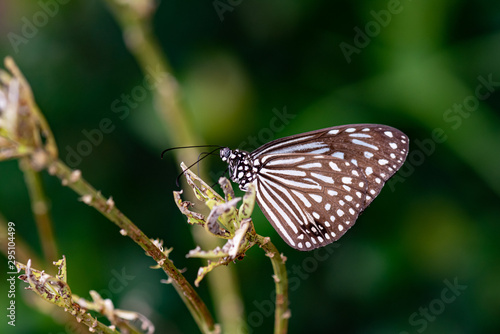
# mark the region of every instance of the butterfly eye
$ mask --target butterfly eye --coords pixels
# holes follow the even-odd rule
[[[231,150],[229,148],[225,147],[220,150],[220,156],[222,160],[223,161],[227,161],[229,157],[231,154]]]

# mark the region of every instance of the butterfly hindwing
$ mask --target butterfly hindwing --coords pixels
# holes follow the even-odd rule
[[[292,247],[302,250],[307,250],[323,246],[339,239],[355,222],[358,216],[366,206],[366,200],[365,196],[368,186],[366,179],[358,167],[344,160],[329,156],[294,154],[285,155],[279,154],[267,156],[256,180],[257,188],[257,202],[268,219],[284,240]]]

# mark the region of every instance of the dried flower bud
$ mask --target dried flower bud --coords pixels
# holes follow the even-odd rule
[[[11,57],[5,58],[5,66],[8,71],[0,70],[0,160],[3,160],[25,156],[30,156],[35,168],[42,168],[47,162],[47,156],[57,159],[57,150],[54,139],[45,119],[40,112],[34,100],[31,88]]]

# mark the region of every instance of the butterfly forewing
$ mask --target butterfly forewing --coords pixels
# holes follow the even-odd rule
[[[402,166],[408,152],[408,138],[400,131],[389,126],[373,124],[355,124],[328,128],[279,139],[269,142],[248,155],[234,154],[226,159],[233,168],[233,181],[238,182],[243,190],[248,182],[255,182],[257,189],[257,202],[268,219],[284,240],[291,246],[300,250],[308,250],[323,246],[340,238],[355,222],[358,216],[373,200],[380,192],[385,182]],[[239,170],[245,170],[246,174],[242,177],[236,177]]]

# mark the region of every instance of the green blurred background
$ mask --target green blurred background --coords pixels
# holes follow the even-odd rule
[[[159,1],[153,29],[171,64],[190,122],[203,142],[251,150],[272,139],[316,129],[350,123],[381,123],[399,128],[411,138],[410,155],[405,165],[348,233],[327,253],[303,253],[286,246],[257,208],[253,216],[258,234],[268,235],[289,260],[291,313],[289,333],[500,333],[500,156],[498,148],[500,141],[500,4],[494,0],[466,1],[441,0],[401,1],[213,1],[195,2]],[[102,119],[109,118],[114,127],[77,165],[86,179],[106,196],[112,195],[118,207],[149,236],[163,239],[168,247],[175,247],[171,257],[179,268],[187,268],[186,277],[193,283],[200,261],[183,256],[195,246],[187,221],[177,210],[172,197],[178,170],[172,155],[160,161],[160,152],[172,145],[155,112],[150,92],[132,107],[128,116],[115,110],[112,102],[143,84],[144,76],[123,42],[122,32],[103,1],[70,1],[31,37],[13,44],[11,32],[22,36],[23,26],[43,8],[37,1],[0,1],[0,57],[11,54],[31,84],[38,104],[54,132],[63,162],[85,137],[84,132],[98,129]],[[60,254],[67,255],[71,291],[86,298],[91,288],[114,300],[116,307],[142,312],[154,322],[158,333],[198,333],[197,327],[173,288],[159,283],[165,274],[149,268],[154,262],[96,211],[77,200],[77,195],[44,172],[43,179],[50,202]],[[253,249],[235,267],[252,333],[272,333],[273,317],[266,312],[274,288],[270,263],[260,249]],[[41,257],[41,249],[23,177],[16,161],[0,162],[0,214],[16,224],[17,238],[25,240]],[[68,326],[29,306],[29,292],[21,291],[24,285],[18,282],[16,330],[6,325],[5,308],[7,285],[1,279],[2,333],[66,333]],[[215,180],[225,166],[216,156],[201,162]],[[132,277],[117,288],[109,286],[114,277],[123,272]],[[211,307],[206,281],[202,282],[199,292]],[[456,282],[459,290],[445,290]]]

